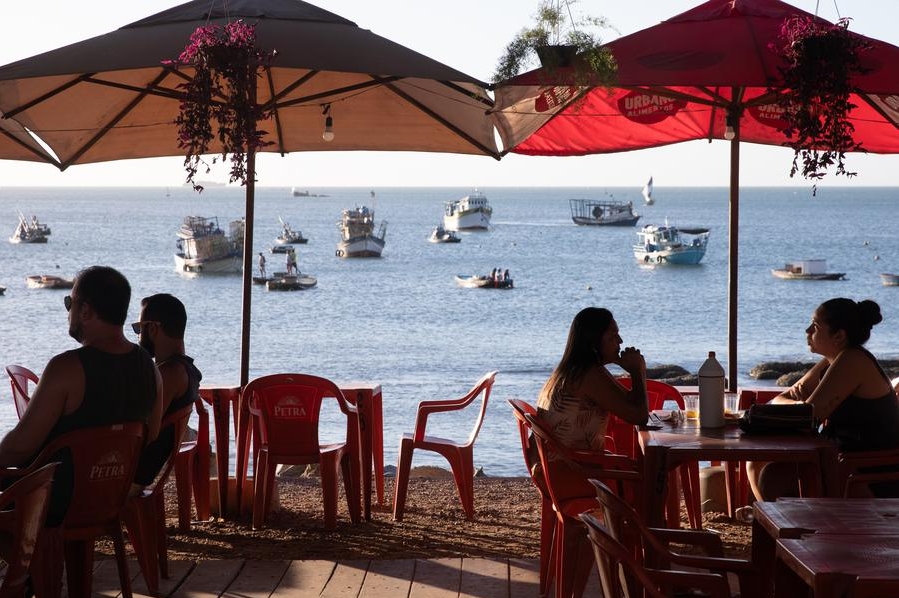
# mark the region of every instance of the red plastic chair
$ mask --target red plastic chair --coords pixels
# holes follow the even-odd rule
[[[197,436],[195,440],[182,440],[174,465],[175,480],[178,509],[178,520],[179,530],[183,532],[189,531],[191,527],[191,496],[192,492],[198,521],[207,521],[211,517],[210,494],[210,468],[211,452],[209,426],[209,413],[202,399],[197,399],[193,405],[198,417]]]
[[[69,597],[88,598],[92,595],[92,578],[95,538],[100,535],[110,535],[114,546],[123,598],[132,598],[131,586],[120,516],[129,492],[144,439],[146,426],[139,421],[120,424],[85,428],[64,434],[46,446],[26,469],[5,470],[4,477],[9,473],[16,476],[28,474],[51,462],[63,461],[56,473],[50,499],[65,484],[72,484],[71,500],[62,523],[59,527],[43,527],[31,566],[35,594],[41,598],[57,598],[61,595],[62,575],[64,560]]]
[[[173,443],[165,464],[152,483],[142,490],[140,494],[128,498],[122,516],[125,525],[147,587],[152,595],[158,592],[160,575],[164,578],[168,578],[167,544],[164,489],[167,480],[180,455],[182,440],[194,405],[189,405],[164,417],[160,427],[160,435],[168,429],[173,430]],[[188,486],[187,500],[188,510],[190,495]]]
[[[552,582],[552,565],[553,543],[555,524],[555,516],[551,498],[542,476],[537,473],[535,467],[540,463],[536,445],[531,441],[530,426],[526,419],[526,415],[537,416],[536,408],[525,401],[518,399],[508,399],[509,403],[512,407],[514,416],[517,422],[525,464],[530,475],[532,482],[541,496],[540,550],[539,573],[539,593],[540,597],[547,596]]]
[[[580,514],[580,518],[587,527],[587,533],[593,548],[604,597],[609,598],[631,598],[644,595],[650,598],[666,598],[672,595],[671,588],[689,588],[700,591],[700,595],[716,598],[730,598],[729,582],[720,574],[686,571],[648,568],[636,558],[630,550],[613,536],[603,524],[601,511],[595,510]]]
[[[551,574],[555,582],[555,598],[580,597],[583,593],[589,573],[592,560],[589,547],[585,542],[584,526],[578,517],[582,512],[596,508],[598,504],[595,496],[564,496],[559,491],[568,486],[568,477],[561,477],[566,469],[583,475],[584,484],[589,477],[599,477],[616,485],[621,492],[635,502],[641,475],[634,461],[626,456],[590,451],[569,449],[556,442],[551,432],[538,417],[525,413],[525,419],[528,424],[538,451],[542,473],[555,515],[555,525],[552,556],[553,570]],[[562,461],[563,467],[558,467],[558,461]]]
[[[43,527],[46,516],[53,476],[58,464],[51,463],[18,480],[0,494],[0,532],[10,539],[8,546],[11,552],[3,556],[7,563],[3,580],[0,586],[0,598],[20,598],[24,595],[29,567],[38,538],[39,533]],[[10,474],[12,470],[0,470]]]
[[[29,369],[22,366],[14,365],[7,365],[6,370],[9,377],[14,403],[18,417],[20,420],[30,400],[29,383],[37,385],[39,379],[37,375]]]
[[[680,486],[691,528],[702,529],[702,514],[698,462],[691,462],[683,465],[671,472],[669,479],[669,491],[667,507],[667,518],[669,527],[679,527],[680,518],[679,499],[676,491]],[[685,410],[684,399],[680,392],[669,384],[655,380],[646,380],[646,386],[649,411],[664,409],[664,404],[669,401],[675,403],[680,410]],[[626,454],[636,459],[637,448],[636,431],[633,425],[622,422],[611,426],[618,447],[634,447]],[[628,376],[617,378],[625,387],[630,388],[631,380]]]
[[[250,382],[243,391],[253,423],[253,438],[257,445],[253,515],[253,529],[262,527],[269,512],[277,464],[319,464],[323,496],[325,528],[336,529],[338,494],[338,473],[342,473],[351,522],[358,523],[361,519],[361,482],[359,450],[359,426],[356,408],[347,402],[343,394],[335,384],[327,379],[305,374],[277,374],[260,377]],[[321,405],[324,398],[335,398],[341,411],[347,416],[346,441],[329,444],[320,444],[318,430]]]
[[[421,401],[418,406],[415,429],[412,434],[407,433],[403,435],[400,442],[396,475],[393,519],[400,522],[403,517],[413,454],[415,449],[435,452],[446,458],[451,467],[462,507],[468,520],[474,520],[473,472],[473,446],[483,422],[492,388],[497,372],[493,371],[484,375],[466,395],[457,399]],[[425,434],[428,417],[433,413],[463,410],[481,396],[480,410],[471,432],[465,441],[458,441]]]

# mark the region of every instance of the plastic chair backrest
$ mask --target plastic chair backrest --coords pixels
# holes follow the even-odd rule
[[[4,579],[0,588],[0,596],[22,596],[37,538],[46,517],[53,476],[58,464],[54,462],[46,465],[19,479],[0,494],[0,529],[10,540],[9,553],[4,555],[8,562]]]
[[[39,380],[38,376],[29,369],[22,366],[14,365],[7,365],[6,371],[10,379],[12,394],[18,418],[21,419],[30,399],[29,388],[29,383],[36,385]]]
[[[646,379],[646,387],[648,403],[648,409],[653,410],[664,409],[664,403],[667,401],[673,401],[679,409],[684,410],[685,406],[683,396],[675,387],[663,382],[651,379]],[[629,389],[631,388],[631,378],[626,376],[616,378],[622,385]]]
[[[474,443],[482,426],[486,414],[488,402],[497,372],[493,371],[486,374],[480,379],[466,396],[466,398],[470,396],[473,401],[479,394],[482,398],[479,413],[467,443],[469,445]]]
[[[424,401],[419,404],[415,428],[413,435],[414,442],[422,442],[426,434],[427,419],[430,413],[462,410],[466,408],[480,396],[481,404],[471,432],[467,440],[462,446],[471,447],[476,439],[482,426],[485,417],[489,399],[497,372],[493,371],[484,375],[464,396],[457,399]]]
[[[520,399],[507,399],[513,410],[513,415],[517,420],[524,460],[529,473],[533,472],[535,463],[534,458],[536,450],[535,445],[532,449],[532,442],[530,432],[530,426],[526,419],[526,414],[537,417],[537,409],[530,404]]]
[[[118,518],[130,490],[137,463],[144,441],[147,426],[141,422],[129,422],[121,424],[83,428],[59,436],[40,452],[33,462],[34,466],[56,461],[63,461],[54,479],[54,484],[71,484],[72,496],[64,521],[64,528],[81,528],[94,527]],[[68,453],[69,459],[59,457]]]
[[[174,434],[168,437],[173,441],[167,448],[169,452],[162,467],[155,477],[152,484],[147,489],[152,491],[161,490],[175,464],[176,458],[181,448],[182,440],[187,429],[190,417],[195,407],[195,403],[191,403],[174,412],[168,414],[162,420],[157,441],[171,428]]]
[[[340,389],[331,381],[320,377],[304,374],[274,374],[252,380],[243,390],[250,412],[257,420],[261,443],[267,446],[271,454],[310,455],[319,455],[320,448],[318,428],[322,402],[326,398],[335,398],[343,414],[355,413],[356,408],[348,403]]]

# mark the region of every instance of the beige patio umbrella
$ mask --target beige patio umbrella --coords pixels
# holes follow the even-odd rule
[[[103,35],[0,67],[0,111],[36,133],[55,153],[61,170],[72,165],[135,158],[182,155],[174,122],[182,98],[178,85],[193,75],[192,68],[177,68],[166,62],[178,58],[196,27],[242,20],[255,27],[257,48],[276,53],[270,65],[259,70],[257,102],[273,109],[274,118],[257,124],[269,145],[262,151],[398,150],[490,155],[498,159],[492,123],[484,112],[493,106],[482,82],[360,27],[349,20],[299,0],[193,0]],[[250,301],[253,238],[254,180],[247,182],[240,385],[248,382]],[[323,140],[326,109],[333,120],[334,140]],[[255,173],[255,157],[252,152],[247,156],[248,173]]]
[[[13,119],[4,118],[0,114],[0,159],[7,160],[13,160],[47,162],[60,166],[56,160],[20,123]]]

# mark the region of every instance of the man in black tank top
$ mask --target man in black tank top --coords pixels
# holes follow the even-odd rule
[[[199,398],[199,386],[202,375],[194,365],[193,359],[185,354],[184,337],[187,320],[186,310],[182,302],[171,294],[156,294],[142,299],[140,321],[131,324],[134,333],[139,335],[141,346],[154,358],[162,378],[163,396],[163,417],[192,404]],[[156,440],[145,447],[138,468],[134,483],[140,487],[149,485],[163,467],[175,441],[173,428],[162,429]]]
[[[131,290],[127,279],[113,268],[93,265],[78,274],[71,294],[63,299],[68,313],[69,333],[82,347],[55,355],[46,365],[26,409],[17,425],[0,442],[0,466],[20,466],[28,464],[45,445],[61,434],[81,428],[135,421],[147,423],[147,442],[156,438],[162,413],[162,382],[151,357],[145,350],[125,338],[123,328],[127,316]],[[58,482],[65,463],[56,472],[48,521],[62,520],[72,488]]]

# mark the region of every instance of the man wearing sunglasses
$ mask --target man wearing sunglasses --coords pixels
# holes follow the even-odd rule
[[[163,417],[193,404],[199,397],[199,387],[202,375],[195,365],[193,359],[185,354],[184,336],[187,320],[186,309],[182,302],[171,294],[162,293],[142,298],[140,320],[131,324],[132,331],[139,336],[139,343],[154,359],[162,378],[163,398]],[[164,465],[174,441],[174,429],[169,427],[160,431],[158,438],[144,448],[135,478],[134,483],[141,488],[151,484]]]
[[[91,266],[77,275],[71,295],[64,297],[64,304],[68,312],[69,333],[82,347],[55,355],[46,365],[26,409],[17,425],[0,440],[0,466],[20,466],[26,464],[51,440],[64,433],[82,428],[134,421],[147,423],[147,441],[154,440],[158,433],[162,410],[162,382],[151,356],[142,348],[126,339],[123,328],[126,320],[131,294],[130,284],[121,273],[111,267]],[[53,520],[58,494],[55,486],[48,519]],[[68,502],[67,497],[62,504],[62,515]]]

